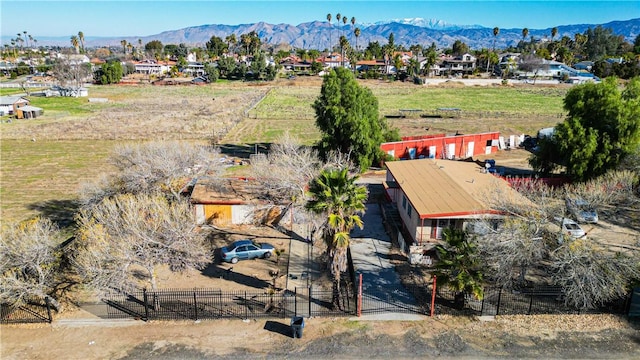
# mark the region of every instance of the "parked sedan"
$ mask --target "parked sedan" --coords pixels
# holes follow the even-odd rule
[[[275,249],[272,245],[265,243],[258,244],[249,239],[237,241],[228,246],[223,247],[221,250],[221,256],[223,261],[229,262],[234,264],[241,260],[260,258],[264,258],[266,259],[274,255]]]
[[[566,205],[568,209],[579,223],[598,223],[598,215],[594,208],[586,201],[581,198],[572,199],[567,197],[566,201]]]
[[[561,218],[556,218],[557,221],[562,221],[562,234],[567,234],[573,239],[577,239],[585,237],[586,235],[585,231],[581,228],[579,224],[573,220],[568,218],[559,219]],[[564,237],[560,235],[558,241],[561,243]]]

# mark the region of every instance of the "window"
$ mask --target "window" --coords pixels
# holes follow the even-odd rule
[[[407,209],[407,213],[409,217],[410,218],[411,218],[412,212],[412,207],[410,206],[409,205]]]
[[[405,210],[407,206],[406,207],[407,200],[406,196],[403,194],[402,206]]]

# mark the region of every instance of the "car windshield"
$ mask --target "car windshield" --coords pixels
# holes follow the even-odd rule
[[[576,224],[572,223],[568,223],[564,225],[566,226],[565,227],[569,230],[578,230],[579,228],[580,227]]]

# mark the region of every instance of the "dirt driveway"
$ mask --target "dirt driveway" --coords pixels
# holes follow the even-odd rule
[[[565,315],[561,316],[513,316],[499,317],[493,321],[479,321],[473,318],[441,316],[412,322],[394,321],[354,321],[344,318],[318,318],[306,319],[302,340],[292,338],[288,319],[277,319],[252,321],[230,320],[191,322],[155,322],[147,323],[131,321],[124,323],[110,322],[87,324],[2,326],[1,357],[5,359],[187,359],[301,358],[318,359],[367,359],[456,358],[483,359],[492,358],[579,359],[636,359],[640,357],[640,323],[632,324],[623,319],[608,315]]]

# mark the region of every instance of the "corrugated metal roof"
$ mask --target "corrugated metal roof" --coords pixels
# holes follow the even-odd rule
[[[487,203],[490,196],[515,196],[521,198],[509,185],[506,181],[484,172],[483,167],[474,162],[448,160],[420,159],[419,160],[397,161],[387,163],[387,168],[420,216],[420,218],[431,218],[459,216],[494,212]]]

